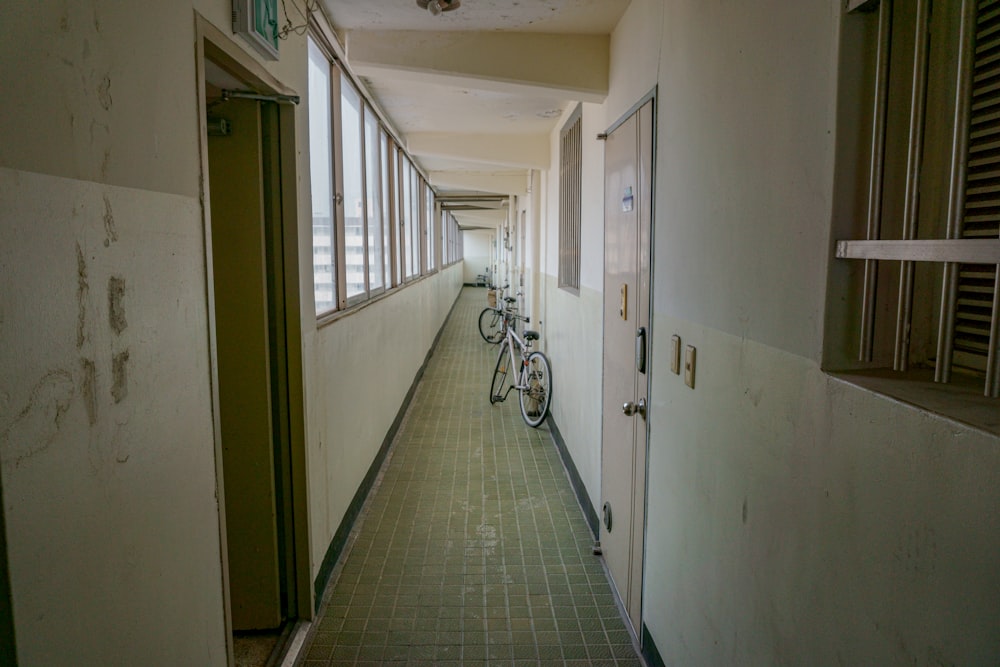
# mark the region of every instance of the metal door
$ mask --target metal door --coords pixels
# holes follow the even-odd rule
[[[651,179],[653,136],[653,101],[649,100],[607,135],[605,150],[605,249],[603,372],[602,496],[600,541],[613,583],[635,630],[640,629],[645,513],[648,381],[647,375],[650,359],[650,231],[652,200]]]

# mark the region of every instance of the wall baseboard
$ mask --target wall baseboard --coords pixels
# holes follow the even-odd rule
[[[0,664],[13,667],[17,665],[17,659],[12,595],[9,574],[5,520],[5,506],[3,502],[3,492],[2,481],[0,481]]]
[[[665,667],[665,664],[646,625],[642,623],[642,631],[641,644],[643,657],[649,667]]]
[[[551,413],[546,418],[546,423],[549,427],[552,438],[562,461],[578,501],[595,541],[599,533],[599,518],[588,494],[584,483],[567,448],[564,440]]]
[[[318,613],[335,566],[343,553],[349,536],[382,468],[390,448],[427,366],[437,346],[444,329],[451,317],[462,290],[460,290],[433,341],[422,364],[416,373],[409,389],[385,437],[364,478],[358,488],[327,550],[314,582],[315,601],[314,612]]]

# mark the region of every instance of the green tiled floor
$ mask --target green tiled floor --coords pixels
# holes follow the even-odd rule
[[[385,465],[381,482],[372,493],[349,545],[346,559],[336,567],[329,591],[299,657],[299,666],[408,664],[441,665],[640,665],[599,560],[591,554],[592,539],[546,427],[531,430],[521,419],[515,393],[504,403],[491,407],[487,396],[497,348],[482,341],[476,329],[478,315],[485,303],[485,289],[465,288],[431,359]]]

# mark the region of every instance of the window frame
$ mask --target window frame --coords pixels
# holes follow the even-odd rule
[[[340,215],[339,231],[342,250],[339,256],[343,270],[343,286],[340,297],[346,309],[368,300],[369,297],[367,211],[364,205],[366,191],[365,186],[364,116],[365,99],[360,89],[354,85],[346,71],[336,63],[331,63],[340,70],[341,77],[338,127],[341,151],[337,151],[340,158],[340,167],[335,181],[338,185],[340,195],[338,208]],[[358,141],[360,162],[358,175],[360,182],[360,203],[362,277],[363,289],[358,293],[347,295],[347,214],[347,196],[344,180],[346,169],[344,165],[344,121],[343,104],[345,83],[358,96]]]
[[[424,263],[426,274],[429,275],[437,272],[439,263],[437,255],[439,242],[436,237],[437,231],[437,217],[435,213],[437,206],[436,198],[430,184],[424,181],[425,204],[424,207],[425,227],[424,236],[427,239],[426,244],[426,255]]]
[[[936,7],[932,18],[922,2],[894,13],[891,0],[868,3],[863,9],[875,11],[847,17],[848,21],[875,23],[866,30],[876,48],[855,64],[861,69],[857,82],[842,76],[855,90],[843,97],[859,101],[841,120],[852,123],[841,141],[870,142],[837,166],[845,197],[844,214],[834,216],[835,259],[831,266],[824,369],[845,380],[977,427],[997,433],[994,419],[1000,387],[1000,334],[996,326],[1000,280],[1000,240],[987,235],[975,240],[961,237],[967,216],[966,200],[971,161],[969,138],[972,133],[972,80],[977,3]],[[994,264],[997,276],[992,289],[993,333],[987,348],[994,360],[981,375],[966,375],[951,367],[956,312],[953,297],[961,265]],[[988,191],[995,200],[1000,194],[995,183]],[[898,40],[897,31],[908,34],[908,40]],[[847,357],[848,348],[857,351],[853,360]],[[848,35],[862,33],[852,24]]]
[[[316,228],[314,209],[314,201],[310,201],[312,224],[312,235],[311,242],[313,266],[313,285],[314,307],[317,317],[324,317],[340,309],[339,298],[339,243],[337,239],[336,187],[335,176],[337,172],[334,130],[334,99],[340,95],[334,93],[334,77],[329,57],[320,41],[310,37],[307,41],[307,55],[308,67],[313,64],[312,55],[314,51],[321,56],[326,65],[326,78],[325,82],[329,98],[325,110],[327,125],[324,137],[329,143],[326,155],[326,168],[328,172],[328,181],[326,185],[329,191],[329,259],[324,267],[330,275],[331,295],[329,308],[319,309],[317,297]],[[313,169],[312,151],[310,153],[310,187],[314,190],[316,174]],[[308,113],[311,119],[313,111],[311,104]]]
[[[381,123],[370,103],[363,99],[362,122],[362,150],[364,209],[366,253],[366,273],[367,293],[369,299],[382,294],[386,289],[385,264],[384,254],[386,249],[382,204],[382,190],[384,186],[381,180],[381,148],[380,143]],[[372,246],[373,239],[375,245],[381,249],[378,260],[380,278],[380,285],[372,286],[373,251]],[[369,118],[374,119],[374,137],[372,154],[369,154],[369,127],[368,122]],[[377,209],[379,213],[377,229],[373,238],[371,212]],[[369,183],[369,176],[374,175],[377,183],[373,186]],[[375,164],[370,169],[369,160],[374,157]]]
[[[423,173],[386,124],[364,88],[331,48],[323,27],[314,21],[306,38],[310,66],[318,53],[326,64],[326,84],[329,89],[328,149],[330,204],[330,247],[328,264],[332,285],[332,305],[320,309],[318,298],[315,218],[312,242],[314,310],[318,325],[322,326],[374,300],[438,271],[441,266],[439,244],[428,235],[435,233],[434,213],[426,210],[427,205],[435,206],[436,194]],[[346,216],[344,193],[344,119],[343,98],[344,86],[349,86],[359,98],[358,135],[360,150],[362,269],[364,288],[361,292],[347,296]],[[376,245],[381,247],[382,286],[375,285],[372,279],[372,255]],[[368,124],[371,120],[375,123],[375,144],[373,152],[368,150]],[[377,208],[381,222],[379,231],[372,229]],[[368,205],[369,193],[373,198],[371,211]],[[310,169],[310,186],[316,177]],[[307,115],[311,115],[313,108],[307,107]]]

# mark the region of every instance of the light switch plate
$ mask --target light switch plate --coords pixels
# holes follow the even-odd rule
[[[684,376],[686,385],[693,389],[695,385],[695,374],[696,348],[692,346],[688,345],[685,352]]]
[[[671,371],[675,374],[680,374],[681,347],[681,338],[677,335],[673,335],[671,339]]]

